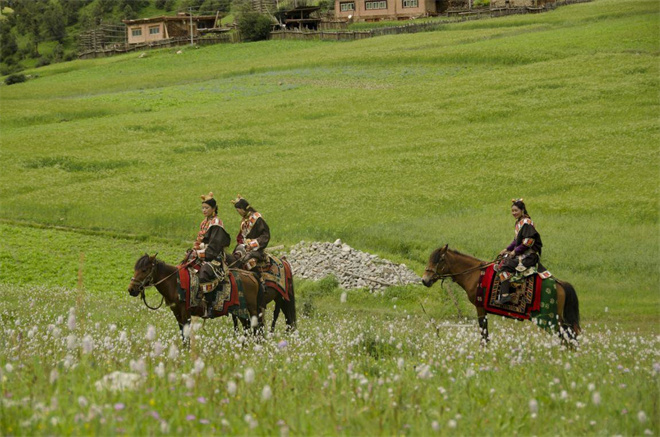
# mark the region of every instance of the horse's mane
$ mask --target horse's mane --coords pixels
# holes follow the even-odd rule
[[[440,247],[433,251],[430,258],[431,262],[435,264],[439,263],[440,261],[441,252],[444,247],[445,246],[441,247]],[[446,248],[448,252],[452,252],[453,254],[461,256],[475,260],[481,263],[483,263],[483,261],[475,257],[461,252],[450,248]]]
[[[440,253],[442,249],[442,247],[433,251],[430,257],[430,261],[435,264],[438,264],[440,260]]]
[[[136,270],[148,267],[151,263],[151,259],[149,255],[145,253],[142,257],[138,259],[135,265],[134,269]]]

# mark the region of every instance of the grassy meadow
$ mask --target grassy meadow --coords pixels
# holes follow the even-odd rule
[[[160,50],[94,60],[68,62],[35,69],[29,82],[0,87],[0,320],[3,326],[0,353],[0,434],[147,434],[336,435],[399,434],[422,435],[659,435],[658,341],[660,316],[658,227],[660,115],[660,3],[641,0],[599,0],[544,13],[446,25],[440,31],[376,38],[347,43],[283,41]],[[483,259],[492,259],[514,236],[509,199],[523,196],[544,240],[543,264],[577,289],[585,332],[581,348],[569,352],[533,326],[490,317],[493,340],[487,349],[478,345],[473,309],[458,286],[395,287],[376,297],[365,290],[350,291],[344,304],[334,281],[296,282],[301,319],[298,334],[287,336],[281,327],[260,343],[232,334],[229,320],[212,321],[193,333],[193,348],[183,350],[174,319],[166,310],[151,312],[126,292],[134,261],[147,251],[174,265],[191,244],[201,218],[199,194],[214,191],[226,229],[235,235],[240,220],[229,201],[239,192],[263,213],[271,228],[272,245],[341,239],[352,246],[410,266],[421,274],[431,251],[443,244]],[[115,370],[137,375],[135,390],[96,389],[95,383]],[[454,326],[458,316],[447,287],[456,295],[465,326]]]

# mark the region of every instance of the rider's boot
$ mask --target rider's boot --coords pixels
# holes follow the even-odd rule
[[[208,292],[204,294],[204,313],[203,318],[210,318],[212,315],[213,310],[212,306],[213,304],[213,292]]]
[[[499,297],[496,302],[499,304],[508,304],[514,300],[514,294],[510,292],[510,280],[506,280],[501,282],[500,287],[500,293]]]

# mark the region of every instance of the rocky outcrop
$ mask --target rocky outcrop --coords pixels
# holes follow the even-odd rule
[[[378,256],[357,250],[342,242],[338,239],[334,243],[328,242],[308,242],[302,241],[291,248],[289,252],[285,254],[292,266],[294,276],[314,280],[319,280],[329,275],[335,275],[343,289],[368,288],[372,291],[380,290],[390,286],[420,283],[421,278],[404,264],[396,264],[388,260],[382,259]]]

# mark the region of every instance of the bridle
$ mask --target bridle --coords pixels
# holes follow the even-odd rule
[[[449,278],[453,278],[470,272],[478,270],[482,270],[487,267],[495,263],[495,261],[490,262],[485,264],[481,263],[480,265],[473,267],[457,273],[439,273],[438,268],[440,261],[444,261],[443,264],[443,271],[448,269],[448,263],[445,258],[445,253],[440,258],[439,262],[435,264],[435,270],[427,267],[424,272],[431,274],[431,280],[434,282],[438,280],[443,280]]]
[[[154,283],[152,283],[154,279],[154,275],[156,271],[157,267],[156,256],[154,256],[151,269],[149,273],[142,281],[138,283],[134,276],[131,279],[131,284],[137,284],[138,288],[140,292],[140,296],[144,303],[146,307],[152,310],[157,310],[163,305],[164,301],[164,295],[161,295],[161,301],[159,305],[155,307],[151,307],[146,301],[145,290],[148,287],[157,286],[171,277],[182,269],[187,267],[187,263],[180,266],[173,272],[165,277]]]

